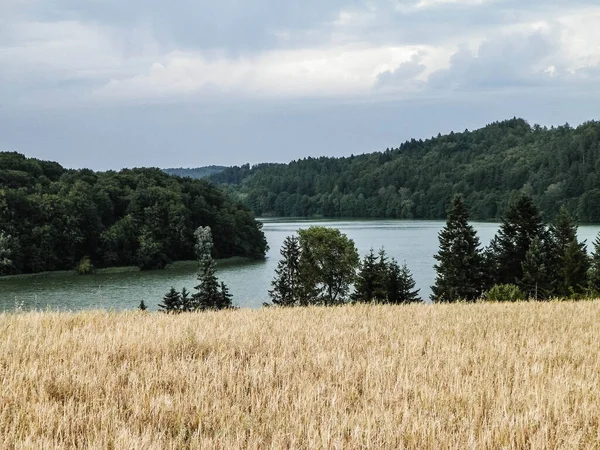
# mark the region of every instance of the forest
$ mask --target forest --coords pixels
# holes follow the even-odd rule
[[[470,208],[472,218],[476,220],[498,220],[510,203],[523,194],[531,196],[546,220],[552,220],[562,206],[582,223],[600,223],[600,122],[588,122],[574,129],[567,124],[557,127],[530,126],[524,119],[514,119],[493,123],[479,130],[454,133],[425,140],[412,140],[382,152],[340,158],[326,157],[301,159],[287,164],[264,164],[229,168],[208,178],[212,181],[224,186],[231,196],[245,203],[259,216],[303,217],[307,216],[420,219],[443,219],[454,195],[461,194]]]
[[[131,169],[104,172],[65,169],[58,163],[28,158],[15,152],[0,152],[0,275],[33,273],[82,267],[86,270],[93,268],[136,265],[143,269],[163,268],[172,261],[195,259],[194,232],[200,226],[211,227],[214,241],[213,256],[219,258],[238,256],[261,259],[265,255],[267,244],[259,223],[248,208],[231,199],[217,187],[207,181],[171,176],[158,169]]]

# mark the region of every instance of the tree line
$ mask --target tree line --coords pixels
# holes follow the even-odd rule
[[[431,300],[438,302],[453,302],[459,300],[473,301],[479,299],[502,300],[566,298],[580,298],[600,295],[600,236],[594,241],[592,253],[588,255],[586,244],[577,239],[577,224],[565,207],[561,208],[553,221],[547,224],[543,221],[539,210],[530,196],[522,195],[509,205],[498,232],[488,247],[482,248],[476,232],[468,222],[469,212],[462,197],[456,196],[449,212],[446,225],[439,235],[440,245],[439,252],[435,255],[437,276]]]
[[[217,258],[236,256],[263,258],[268,247],[261,226],[247,207],[231,199],[217,187],[207,181],[171,176],[158,169],[128,169],[119,171],[95,172],[87,169],[77,170],[65,169],[57,163],[29,158],[15,152],[0,152],[0,275],[32,273],[45,271],[78,269],[83,273],[92,271],[94,267],[107,267],[136,265],[143,269],[163,268],[172,261],[194,259],[194,231],[200,226],[210,226],[214,241],[213,256]]]
[[[469,205],[472,218],[479,220],[497,220],[514,200],[522,194],[529,195],[547,218],[552,220],[562,206],[585,223],[600,223],[600,179],[596,176],[600,168],[600,122],[588,122],[576,128],[567,125],[548,128],[530,124],[517,118],[493,123],[479,130],[453,133],[424,140],[413,139],[387,151],[340,158],[306,158],[286,164],[264,164],[233,167],[213,175],[208,179],[222,186],[234,197],[246,203],[258,216],[304,217],[316,216],[333,217],[442,219],[454,195],[461,194]]]
[[[469,223],[469,211],[462,196],[455,197],[447,214],[446,226],[439,232],[439,249],[435,257],[436,280],[432,289],[431,300],[436,303],[487,300],[492,301],[545,300],[554,298],[573,299],[600,296],[600,234],[595,241],[592,253],[588,255],[586,244],[577,239],[577,223],[565,208],[561,209],[553,222],[545,223],[531,197],[522,195],[509,205],[496,235],[487,248],[482,246],[475,230]],[[263,305],[285,307],[318,305],[332,306],[350,303],[405,304],[422,301],[409,268],[388,257],[384,248],[376,252],[372,249],[361,261],[354,242],[337,229],[313,226],[286,238],[280,250],[281,257],[268,293],[272,302]],[[187,296],[172,289],[161,307],[171,313],[186,310],[183,305]],[[232,308],[231,299],[221,304],[219,291],[214,288],[211,297],[218,300],[190,310]],[[172,310],[165,306],[173,296],[179,306]],[[200,269],[199,280],[207,279],[205,273]],[[202,284],[195,289],[202,291]]]

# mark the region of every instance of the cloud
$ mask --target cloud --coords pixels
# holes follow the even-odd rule
[[[428,69],[422,62],[422,55],[416,54],[408,61],[402,63],[392,70],[388,70],[383,72],[378,75],[375,87],[378,88],[390,87],[413,88],[417,88],[422,86],[423,82],[415,79]]]

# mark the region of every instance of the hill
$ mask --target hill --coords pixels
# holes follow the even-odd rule
[[[163,169],[166,174],[172,175],[191,178],[196,179],[202,179],[221,172],[228,167],[222,166],[218,166],[212,165],[208,166],[196,168],[173,168]]]
[[[529,125],[525,120],[515,119],[493,123],[479,130],[454,133],[425,140],[410,140],[395,148],[382,152],[339,158],[307,158],[286,164],[268,164],[229,168],[210,177],[213,182],[224,185],[234,197],[244,202],[258,215],[273,216],[310,216],[442,219],[454,194],[463,193],[474,219],[483,220],[497,219],[502,215],[510,201],[521,192],[529,193],[549,220],[563,204],[583,222],[600,222],[600,122],[588,122],[574,129],[568,125],[549,128]]]
[[[179,315],[105,312],[0,314],[0,362],[4,387],[0,392],[0,448],[230,449],[317,448],[440,449],[495,448],[518,449],[532,448],[597,449],[600,426],[599,362],[600,302],[530,302],[526,303],[393,306],[347,306],[336,308],[273,308]]]
[[[241,256],[259,258],[264,256],[267,245],[261,227],[248,208],[229,198],[218,188],[207,181],[171,176],[158,169],[129,169],[118,172],[94,172],[90,170],[67,170],[57,163],[28,158],[18,153],[0,152],[0,274],[27,273],[74,269],[85,256],[97,267],[137,265],[143,269],[160,268],[173,260],[195,259],[193,232],[199,226],[210,226],[213,232],[216,257]]]

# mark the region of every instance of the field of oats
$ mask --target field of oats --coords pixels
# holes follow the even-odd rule
[[[175,316],[153,313],[29,313],[0,315],[0,448],[182,449],[353,448],[467,449],[498,448],[600,448],[600,301],[591,302],[389,306],[354,306],[330,308],[244,310]]]

